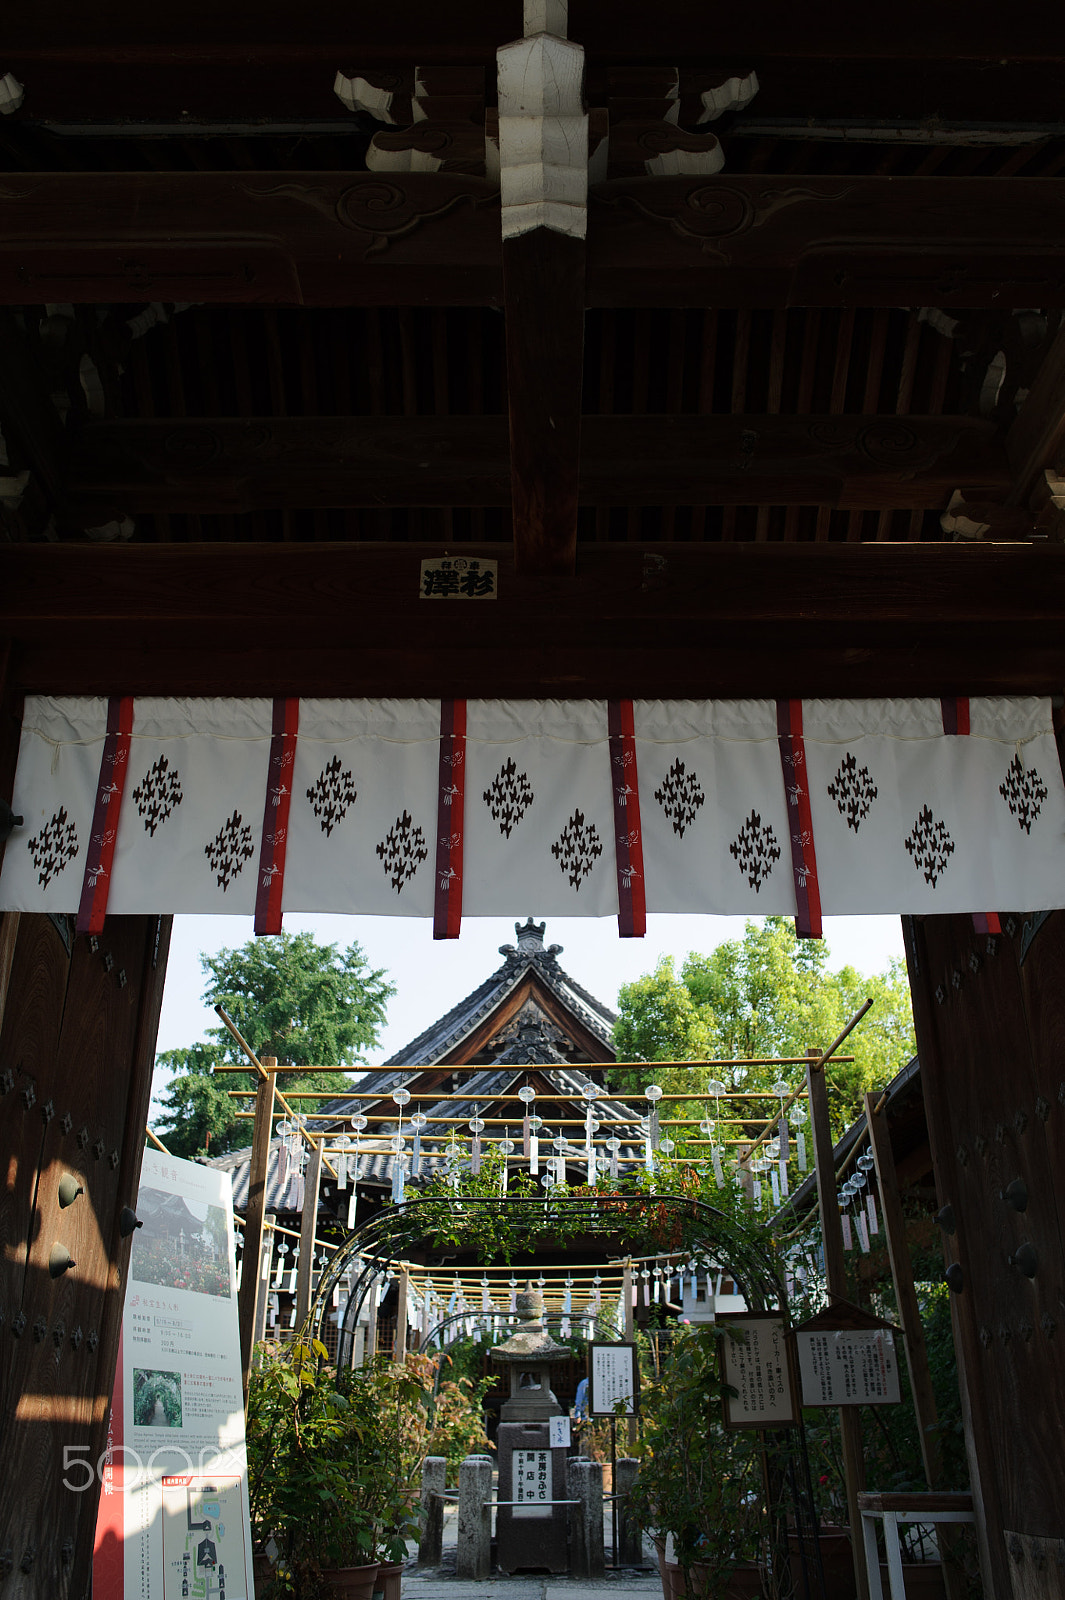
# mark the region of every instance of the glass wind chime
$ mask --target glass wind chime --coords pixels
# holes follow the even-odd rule
[[[876,1163],[871,1153],[866,1152],[857,1159],[855,1173],[844,1182],[839,1192],[839,1202],[844,1249],[853,1250],[855,1233],[862,1253],[869,1253],[871,1247],[870,1236],[879,1233],[879,1220],[874,1196],[871,1191],[871,1176]]]
[[[711,1144],[711,1158],[716,1186],[720,1189],[725,1187],[725,1180],[722,1163],[722,1149],[718,1132],[721,1117],[720,1110],[721,1097],[728,1093],[725,1084],[717,1079],[711,1079],[707,1086],[707,1094],[714,1098],[714,1113],[712,1118],[708,1111],[700,1126]]]

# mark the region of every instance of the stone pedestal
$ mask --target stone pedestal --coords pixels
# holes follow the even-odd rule
[[[492,1462],[487,1456],[474,1455],[466,1458],[460,1465],[459,1474],[458,1529],[456,1571],[457,1578],[481,1580],[488,1578],[490,1569]]]
[[[500,1422],[497,1434],[498,1474],[497,1561],[500,1571],[509,1574],[521,1569],[560,1573],[568,1571],[568,1507],[547,1502],[567,1499],[566,1478],[567,1449],[550,1447],[548,1420],[537,1422]],[[506,1505],[502,1502],[521,1500],[521,1505]]]
[[[616,1460],[614,1476],[614,1492],[618,1496],[617,1507],[619,1549],[616,1556],[617,1564],[638,1566],[643,1564],[643,1543],[641,1529],[632,1511],[629,1497],[636,1482],[639,1464],[637,1458],[621,1457]]]
[[[442,1550],[444,1507],[443,1495],[446,1485],[446,1457],[427,1456],[423,1463],[421,1489],[421,1504],[423,1512],[423,1523],[418,1556],[418,1567],[440,1567],[442,1559]]]
[[[600,1463],[577,1457],[569,1457],[567,1464],[567,1497],[576,1502],[569,1508],[571,1533],[570,1546],[572,1576],[593,1580],[603,1579],[605,1568],[603,1513],[603,1470]]]

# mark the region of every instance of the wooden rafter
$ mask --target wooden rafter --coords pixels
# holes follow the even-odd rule
[[[485,180],[440,173],[375,175],[364,172],[202,172],[5,174],[0,210],[0,302],[74,301],[81,303],[148,301],[292,305],[492,305],[503,298],[502,251],[495,186]],[[585,303],[606,306],[838,306],[1057,307],[1065,305],[1065,284],[1058,241],[1065,227],[1065,179],[731,176],[614,180],[591,190]]]
[[[504,506],[512,496],[506,418],[449,415],[410,417],[283,417],[120,420],[88,423],[76,437],[65,491],[75,514],[190,512],[238,513],[263,508],[462,506]],[[737,505],[810,505],[871,509],[945,507],[954,488],[990,498],[1004,494],[1012,480],[997,430],[992,423],[961,416],[918,417],[777,414],[726,416],[666,415],[589,416],[565,419],[571,435],[579,423],[582,441],[579,479],[566,496],[571,539],[576,540],[576,502],[607,506],[718,504]],[[526,473],[550,458],[550,429],[535,429],[527,406],[512,409],[511,430],[522,445]],[[561,410],[551,407],[548,415],[563,434]]]
[[[420,561],[439,547],[299,544],[123,547],[19,546],[0,547],[0,635],[13,641],[12,681],[23,690],[88,693],[562,696],[708,696],[1056,692],[1065,681],[1065,547],[1055,545],[740,544],[582,547],[574,578],[523,577],[498,547],[464,546],[464,553],[499,559],[499,599],[460,603],[420,600]]]

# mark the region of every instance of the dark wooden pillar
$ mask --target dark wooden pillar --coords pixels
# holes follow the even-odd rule
[[[907,958],[939,1203],[953,1208],[943,1235],[946,1262],[955,1268],[952,1306],[973,1490],[987,1591],[1000,1600],[1038,1595],[1041,1600],[1065,1600],[1065,1251],[1062,1246],[1065,1210],[1065,913],[1004,916],[1002,935],[977,934],[968,916],[904,919]]]
[[[110,917],[100,938],[73,937],[73,919],[23,914],[18,922],[0,1037],[0,1237],[0,1592],[5,1600],[85,1600],[90,1591],[93,1542],[100,1483],[97,1464],[105,1447],[130,1244],[120,1233],[120,1212],[136,1202],[170,929],[169,917]],[[73,1175],[84,1191],[65,1209],[58,1202],[62,1175]],[[75,1263],[55,1278],[48,1267],[58,1245]]]

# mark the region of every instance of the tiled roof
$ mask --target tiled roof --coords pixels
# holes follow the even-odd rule
[[[530,970],[561,1003],[608,1051],[613,1052],[612,1031],[617,1015],[572,979],[557,962],[563,947],[554,944],[545,949],[543,941],[544,923],[536,924],[530,917],[525,924],[515,924],[518,944],[499,947],[505,962],[495,973],[436,1022],[389,1059],[385,1066],[431,1065],[452,1051],[524,981]],[[365,1086],[375,1088],[374,1074],[369,1074]]]
[[[442,1060],[507,999],[531,971],[558,1000],[612,1055],[613,1012],[571,979],[557,963],[561,946],[543,947],[544,924],[515,924],[518,945],[500,947],[505,962],[493,975],[380,1068],[360,1075],[359,1092],[380,1090],[383,1100],[396,1087],[416,1081],[417,1071],[397,1072],[395,1068],[430,1066]],[[509,1038],[494,1061],[462,1081],[469,1098],[442,1100],[422,1109],[428,1117],[448,1116],[460,1119],[458,1126],[474,1117],[486,1099],[511,1091],[520,1078],[517,1068],[534,1065],[556,1091],[573,1094],[572,1117],[587,1108],[582,1090],[593,1080],[557,1048],[565,1036],[531,1002],[508,1027]],[[267,1187],[267,1210],[294,1213],[302,1209],[303,1185],[295,1170],[285,1171],[281,1140],[273,1140]],[[394,1122],[375,1129],[372,1149],[360,1152],[359,1183],[390,1185],[394,1153],[377,1145],[388,1139],[396,1126]],[[210,1165],[232,1172],[235,1208],[243,1211],[247,1200],[250,1147],[212,1160]],[[322,1107],[309,1126],[340,1131],[350,1114],[351,1103],[339,1099]],[[622,1101],[597,1098],[594,1113],[600,1123],[617,1122],[633,1114]],[[618,1159],[629,1166],[641,1156],[638,1144],[628,1132]],[[424,1156],[421,1173],[426,1176],[441,1164],[442,1156]],[[571,1142],[576,1173],[579,1138]],[[515,1114],[516,1133],[522,1119]]]

